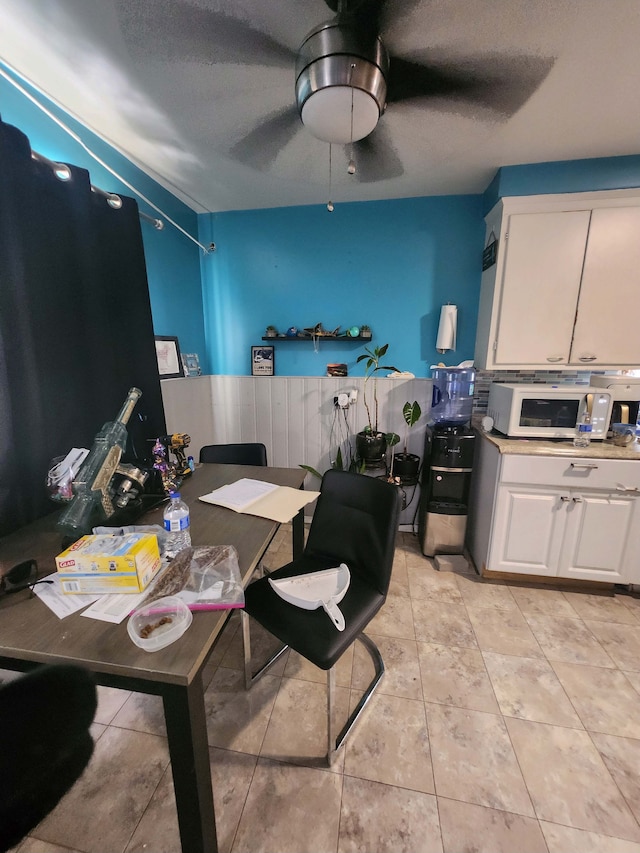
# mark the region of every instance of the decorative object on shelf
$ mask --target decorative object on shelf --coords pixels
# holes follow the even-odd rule
[[[268,325],[266,328],[265,335],[268,339],[269,338],[277,337],[278,333],[276,327],[272,325]]]
[[[417,401],[412,402],[406,401],[402,411],[406,426],[404,436],[404,447],[403,452],[395,455],[394,466],[395,464],[395,475],[400,478],[400,483],[404,485],[412,485],[417,483],[420,463],[420,457],[415,454],[408,453],[408,443],[409,431],[417,422],[420,418],[422,413],[421,408]]]
[[[159,375],[163,379],[182,377],[184,376],[184,369],[182,365],[178,338],[174,336],[155,336],[155,344]]]
[[[274,376],[275,351],[273,346],[251,346],[251,376]]]
[[[440,354],[444,353],[448,350],[456,350],[457,324],[457,306],[449,304],[442,306],[436,342],[436,349]]]
[[[292,326],[287,329],[286,334],[287,338],[294,338],[298,336],[298,331],[297,327],[293,326]]]
[[[336,327],[333,331],[328,331],[323,328],[322,323],[318,323],[313,327],[304,328],[303,333],[313,338],[318,337],[337,337],[339,332],[340,326]]]
[[[356,435],[356,447],[358,456],[367,468],[381,467],[385,457],[387,444],[386,435],[378,430],[378,422],[377,372],[383,370],[399,371],[395,366],[381,364],[381,360],[387,354],[388,344],[385,345],[371,349],[365,347],[365,353],[357,358],[356,363],[366,360],[363,390],[363,400],[367,414],[368,422],[364,429]],[[367,392],[371,381],[373,384],[372,401],[368,400]]]
[[[367,325],[360,325],[360,337],[364,339],[370,339],[372,335],[371,328]]]
[[[343,363],[332,363],[327,365],[327,376],[340,377],[346,377],[348,374],[347,364]]]
[[[202,372],[199,361],[199,356],[194,353],[182,353],[182,360],[185,376],[198,376],[202,374]]]
[[[356,338],[359,337],[360,333],[360,328],[357,326],[351,326],[347,331],[347,335],[352,338]]]

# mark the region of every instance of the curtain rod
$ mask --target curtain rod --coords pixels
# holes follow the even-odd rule
[[[215,251],[215,244],[211,243],[209,247],[203,245],[120,175],[91,150],[77,134],[42,104],[29,92],[0,67],[0,75],[4,78],[65,131],[97,162],[158,213],[185,236],[201,248],[204,254],[209,254]],[[47,97],[39,88],[4,59],[0,59],[0,65],[4,65],[15,75],[26,82],[40,93]],[[64,171],[64,164],[61,165]]]
[[[58,179],[65,181],[71,179],[71,172],[66,164],[53,161],[32,149],[31,154],[32,158],[37,161],[46,164],[52,171]],[[91,191],[105,198],[110,206],[115,209],[119,209],[122,205],[122,201],[119,195],[101,189],[90,183]],[[145,213],[139,210],[138,212],[140,218],[150,223],[158,230],[164,230],[164,222],[160,219],[152,217]]]

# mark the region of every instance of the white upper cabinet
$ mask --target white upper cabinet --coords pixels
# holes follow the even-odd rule
[[[614,192],[503,199],[487,216],[487,244],[498,238],[497,263],[483,272],[475,356],[475,366],[486,369],[512,369],[597,366],[598,370],[640,366],[640,195],[626,191]]]

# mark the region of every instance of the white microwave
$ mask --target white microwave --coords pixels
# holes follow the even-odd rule
[[[606,439],[612,408],[612,393],[600,388],[565,384],[512,384],[495,382],[490,385],[487,414],[493,421],[494,429],[510,437],[520,437],[562,439],[574,438],[576,428],[586,408],[590,411],[592,426],[591,439]]]

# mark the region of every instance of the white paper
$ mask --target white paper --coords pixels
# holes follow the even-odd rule
[[[241,512],[257,500],[279,488],[276,484],[246,478],[242,478],[234,483],[223,486],[199,499],[213,503]]]
[[[140,593],[118,594],[112,594],[102,595],[87,609],[81,615],[86,617],[108,622],[118,624],[134,610],[135,610],[145,597],[146,591]]]
[[[235,483],[225,486],[199,498],[202,501],[226,507],[235,511],[258,516],[283,523],[291,521],[300,509],[317,498],[320,493],[316,491],[307,491],[246,479],[241,479]]]
[[[58,572],[56,572],[41,580],[52,580],[53,584],[48,584],[38,583],[33,587],[33,591],[38,597],[42,601],[61,619],[86,607],[94,602],[99,597],[95,595],[85,594],[72,595],[63,593],[60,584]]]
[[[447,350],[455,350],[456,346],[457,318],[457,306],[453,305],[442,306],[440,319],[436,342],[436,350],[443,352]]]

